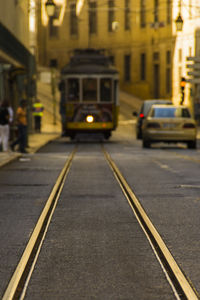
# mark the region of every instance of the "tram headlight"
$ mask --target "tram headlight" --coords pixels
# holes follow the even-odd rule
[[[94,117],[91,115],[87,115],[86,118],[86,122],[89,123],[93,123],[94,121]]]

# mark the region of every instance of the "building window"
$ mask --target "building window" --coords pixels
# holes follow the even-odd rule
[[[57,59],[50,59],[49,66],[52,68],[57,68],[58,67],[58,63]]]
[[[192,0],[189,0],[189,5],[188,7],[189,19],[193,18],[192,17]]]
[[[154,52],[153,55],[153,61],[159,61],[159,52]]]
[[[173,0],[167,0],[167,24],[171,24],[171,11],[172,7],[171,6],[171,1]]]
[[[115,65],[115,58],[112,54],[110,57],[109,55],[109,60],[111,65]]]
[[[142,28],[146,27],[146,13],[145,8],[146,10],[145,5],[146,5],[145,2],[147,0],[140,0],[140,27]]]
[[[182,61],[182,49],[179,49],[178,52],[178,60],[180,64]]]
[[[140,59],[140,79],[142,80],[146,80],[146,54],[144,53],[142,53]]]
[[[167,94],[171,94],[171,70],[168,66],[168,68],[166,68],[166,92]]]
[[[182,67],[179,67],[178,69],[178,73],[179,81],[181,81],[182,73]]]
[[[108,0],[108,32],[112,32],[112,25],[115,20],[114,4],[114,0]]]
[[[131,79],[131,72],[130,74],[131,68],[131,56],[129,55],[125,55],[124,58],[124,80],[126,81],[130,81]]]
[[[93,1],[90,1],[89,4],[89,34],[96,34],[97,32],[97,3]]]
[[[159,0],[154,0],[154,23],[155,23],[159,22]]]
[[[189,55],[191,58],[192,54],[192,47],[189,47]]]
[[[130,30],[130,0],[125,0],[125,18],[124,29],[126,30]]]
[[[76,15],[76,4],[71,4],[70,7],[70,35],[78,35],[78,19]]]
[[[166,64],[171,64],[171,51],[168,50],[166,53]]]

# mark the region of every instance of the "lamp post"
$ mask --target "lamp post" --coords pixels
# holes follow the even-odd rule
[[[56,125],[56,105],[55,88],[55,74],[54,63],[51,62],[50,69],[51,67],[51,91],[52,95],[53,109],[53,124]],[[45,4],[47,14],[49,18],[54,16],[56,6],[53,0],[47,0],[47,2]]]
[[[47,0],[47,2],[45,4],[46,9],[48,17],[52,17],[53,16],[55,12],[55,8],[56,6],[53,0]]]
[[[182,31],[183,25],[183,20],[181,14],[181,1],[183,0],[179,0],[179,13],[175,21],[176,25],[177,32],[178,31]]]

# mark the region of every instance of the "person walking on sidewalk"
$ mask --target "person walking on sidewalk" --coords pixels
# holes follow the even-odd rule
[[[18,138],[11,144],[11,148],[14,152],[15,145],[19,144],[19,149],[21,153],[27,153],[26,149],[27,135],[27,102],[24,98],[20,101],[20,105],[17,110],[16,115],[18,130]]]
[[[42,103],[41,103],[39,99],[36,99],[34,105],[33,103],[33,108],[34,124],[35,132],[41,132],[41,122],[43,115],[44,107]]]
[[[0,140],[2,144],[2,148],[3,152],[9,151],[8,150],[9,132],[10,132],[9,121],[9,117],[10,117],[8,108],[9,106],[9,105],[8,101],[4,100],[1,105],[0,108]]]

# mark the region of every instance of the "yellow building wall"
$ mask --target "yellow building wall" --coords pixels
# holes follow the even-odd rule
[[[24,46],[28,48],[29,46],[29,30],[28,21],[29,15],[28,10],[29,4],[29,0],[13,1],[15,0],[7,0],[3,1],[4,0],[0,1],[0,21],[8,30],[12,32],[12,33]]]
[[[63,67],[67,63],[74,48],[84,48],[88,47],[97,48],[105,48],[107,54],[114,57],[115,65],[120,73],[120,85],[121,89],[144,99],[155,97],[155,88],[159,86],[159,98],[173,99],[176,104],[180,98],[180,69],[181,71],[181,76],[186,76],[186,58],[189,54],[189,47],[194,48],[194,37],[191,36],[190,40],[185,36],[189,35],[186,23],[184,31],[181,35],[175,31],[175,20],[179,11],[179,0],[171,1],[171,21],[167,23],[167,1],[159,1],[158,13],[159,17],[158,22],[154,23],[154,0],[146,0],[146,26],[141,29],[140,22],[140,0],[130,0],[130,30],[124,30],[125,1],[121,0],[115,0],[115,21],[119,23],[119,28],[114,32],[108,32],[108,1],[97,1],[97,34],[88,35],[88,2],[86,1],[79,17],[78,22],[78,36],[70,36],[70,3],[75,3],[75,1],[68,0],[67,6],[62,26],[58,28],[59,33],[58,37],[49,39],[49,27],[43,28],[42,40],[39,45],[41,52],[40,57],[44,57],[40,61],[48,66],[50,59],[57,59],[59,67]],[[124,81],[124,55],[131,55],[131,60],[130,81]],[[141,80],[141,55],[143,52],[146,56],[146,75],[145,80]],[[171,90],[167,92],[166,81],[167,83],[167,68],[170,72]],[[186,103],[190,104],[189,96],[190,86],[186,87]],[[154,71],[155,65],[159,65],[159,72],[157,81],[155,78]],[[183,58],[181,62],[178,61],[178,52],[181,47],[183,54]],[[187,7],[185,7],[184,18],[188,20],[187,11]],[[158,60],[154,60],[154,52],[159,54]],[[167,62],[167,52],[170,51],[170,62]],[[190,32],[194,32],[194,25],[190,23],[191,27]],[[189,0],[185,0],[185,6],[189,5]]]

